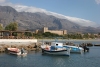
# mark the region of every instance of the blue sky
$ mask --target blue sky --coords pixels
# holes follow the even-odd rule
[[[98,23],[100,22],[100,0],[0,0],[2,3],[3,1],[7,3],[18,4],[25,5],[31,7],[31,6],[34,7],[45,9],[45,10],[61,14],[68,16],[80,18],[92,21]]]
[[[33,6],[39,8],[46,9],[46,10],[62,14],[68,16],[76,17],[89,20],[94,22],[99,23],[100,21],[100,5],[98,4],[97,3],[95,0],[9,0],[11,3],[16,4],[20,4],[29,6]]]

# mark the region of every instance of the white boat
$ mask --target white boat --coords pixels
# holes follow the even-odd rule
[[[70,52],[73,53],[83,53],[84,49],[81,47],[77,46],[65,45],[64,46],[64,47],[69,48],[70,48]]]
[[[65,55],[69,56],[70,54],[70,49],[68,48],[63,47],[63,43],[55,42],[51,42],[51,45],[44,45],[46,44],[41,45],[42,51],[43,54],[47,54],[56,55]]]
[[[21,50],[17,48],[7,48],[7,50],[8,50],[10,54],[12,54],[20,56],[26,56],[27,54],[27,53],[23,51],[22,53],[22,50]]]

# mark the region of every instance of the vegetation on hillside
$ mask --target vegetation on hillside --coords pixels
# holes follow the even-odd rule
[[[12,22],[6,26],[5,29],[6,30],[13,31],[17,31],[18,27],[18,26],[17,22]]]
[[[3,30],[3,27],[0,23],[0,30]]]
[[[44,32],[46,33],[40,33],[34,34],[32,35],[36,38],[51,38],[58,37],[62,37],[62,35],[60,35],[48,32]]]
[[[88,33],[81,35],[83,34],[72,34],[60,35],[48,32],[44,33],[42,33],[34,34],[32,35],[36,38],[42,38],[51,39],[57,37],[62,37],[64,39],[91,39],[98,38],[96,35],[92,34],[91,35],[87,34]]]
[[[34,33],[30,32],[26,32],[25,31],[24,36],[29,37],[33,37],[39,39],[46,38],[51,39],[57,37],[62,37],[64,39],[90,39],[99,38],[100,34],[99,32],[98,35],[90,34],[86,33],[84,34],[72,33],[74,34],[70,33],[72,34],[60,35],[48,32],[42,33]],[[18,27],[18,26],[17,22],[12,22],[6,26],[5,29],[6,30],[13,31],[17,31]],[[13,36],[21,36],[21,35],[16,33],[12,33]],[[0,30],[3,30],[3,28],[1,24],[0,26]]]

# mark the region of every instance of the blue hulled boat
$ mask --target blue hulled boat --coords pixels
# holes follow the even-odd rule
[[[70,49],[63,46],[63,43],[55,42],[51,42],[51,45],[44,45],[46,44],[41,45],[42,51],[43,54],[47,54],[56,55],[65,55],[69,56],[70,54]]]
[[[81,53],[85,50],[81,47],[77,46],[65,45],[64,46],[64,47],[69,48],[70,48],[70,52],[73,53]]]

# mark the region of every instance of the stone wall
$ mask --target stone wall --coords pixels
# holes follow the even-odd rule
[[[48,30],[48,27],[44,27],[43,29],[43,33],[47,32],[54,33],[60,35],[62,35],[67,34],[67,30]]]

